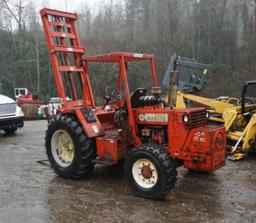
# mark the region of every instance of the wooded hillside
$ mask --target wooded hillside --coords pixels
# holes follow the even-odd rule
[[[77,25],[83,45],[88,48],[88,55],[100,54],[115,51],[125,51],[155,54],[158,79],[161,81],[166,70],[171,56],[175,53],[181,56],[193,58],[198,61],[205,63],[213,64],[213,69],[209,76],[209,85],[204,93],[209,96],[228,95],[240,95],[242,85],[245,80],[256,79],[256,66],[254,60],[256,56],[256,0],[126,0],[116,1],[112,0],[95,6],[93,10],[84,4],[78,9],[79,18]],[[26,3],[21,0],[0,0],[0,80],[3,84],[5,94],[13,96],[13,87],[26,87],[31,91],[38,94],[43,100],[55,95],[55,85],[52,74],[46,45],[38,11],[33,3]],[[117,71],[116,67],[98,68],[98,77],[91,77],[96,91],[102,91],[102,87],[113,81],[113,73],[112,68]],[[143,65],[136,68],[131,68],[130,77],[134,82],[143,86],[145,79],[139,75],[146,72]]]

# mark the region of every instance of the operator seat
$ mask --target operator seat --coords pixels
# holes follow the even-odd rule
[[[134,108],[142,107],[143,105],[139,99],[143,96],[146,96],[146,89],[144,88],[139,88],[135,89],[131,94],[130,97],[131,103],[131,107]]]
[[[131,107],[134,108],[142,107],[145,105],[140,100],[141,97],[146,96],[146,89],[144,88],[136,88],[130,95]],[[125,100],[123,107],[115,112],[114,119],[114,123],[115,121],[116,126],[120,127],[128,115],[127,107],[127,103]]]

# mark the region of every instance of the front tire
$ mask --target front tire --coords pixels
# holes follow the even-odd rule
[[[83,177],[90,173],[93,169],[93,165],[92,160],[96,158],[95,142],[84,134],[82,127],[74,116],[60,116],[57,120],[53,121],[49,126],[46,132],[45,142],[46,152],[49,160],[55,172],[60,176],[65,178],[78,179]]]
[[[7,134],[5,135],[10,135],[15,133],[17,131],[17,127],[11,127],[13,128],[4,129],[4,132]]]
[[[125,174],[128,185],[132,190],[135,194],[141,197],[155,199],[161,198],[176,184],[177,173],[175,165],[169,154],[161,145],[153,144],[145,144],[137,148],[133,149],[126,157],[124,170],[125,170]]]

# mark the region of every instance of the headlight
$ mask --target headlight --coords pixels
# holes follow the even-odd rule
[[[209,119],[210,118],[210,114],[207,110],[206,114],[206,118]]]
[[[24,114],[22,110],[19,106],[16,106],[16,116],[24,116]]]
[[[186,124],[189,120],[189,117],[186,113],[184,116],[183,114],[183,120]]]

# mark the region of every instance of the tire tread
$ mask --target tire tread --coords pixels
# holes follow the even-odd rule
[[[62,116],[58,119],[52,122],[48,127],[46,133],[45,142],[46,152],[55,172],[62,177],[67,178],[74,179],[78,179],[82,178],[87,175],[92,171],[93,167],[92,159],[95,159],[96,155],[95,143],[92,139],[88,138],[82,129],[81,125],[77,120],[75,116],[67,115],[66,116]],[[51,133],[56,126],[56,125],[65,126],[70,129],[70,131],[75,137],[74,145],[79,153],[79,157],[77,157],[75,163],[71,164],[72,168],[68,169],[67,171],[63,171],[62,168],[58,168],[58,165],[53,163],[55,161],[50,157],[51,145]]]

